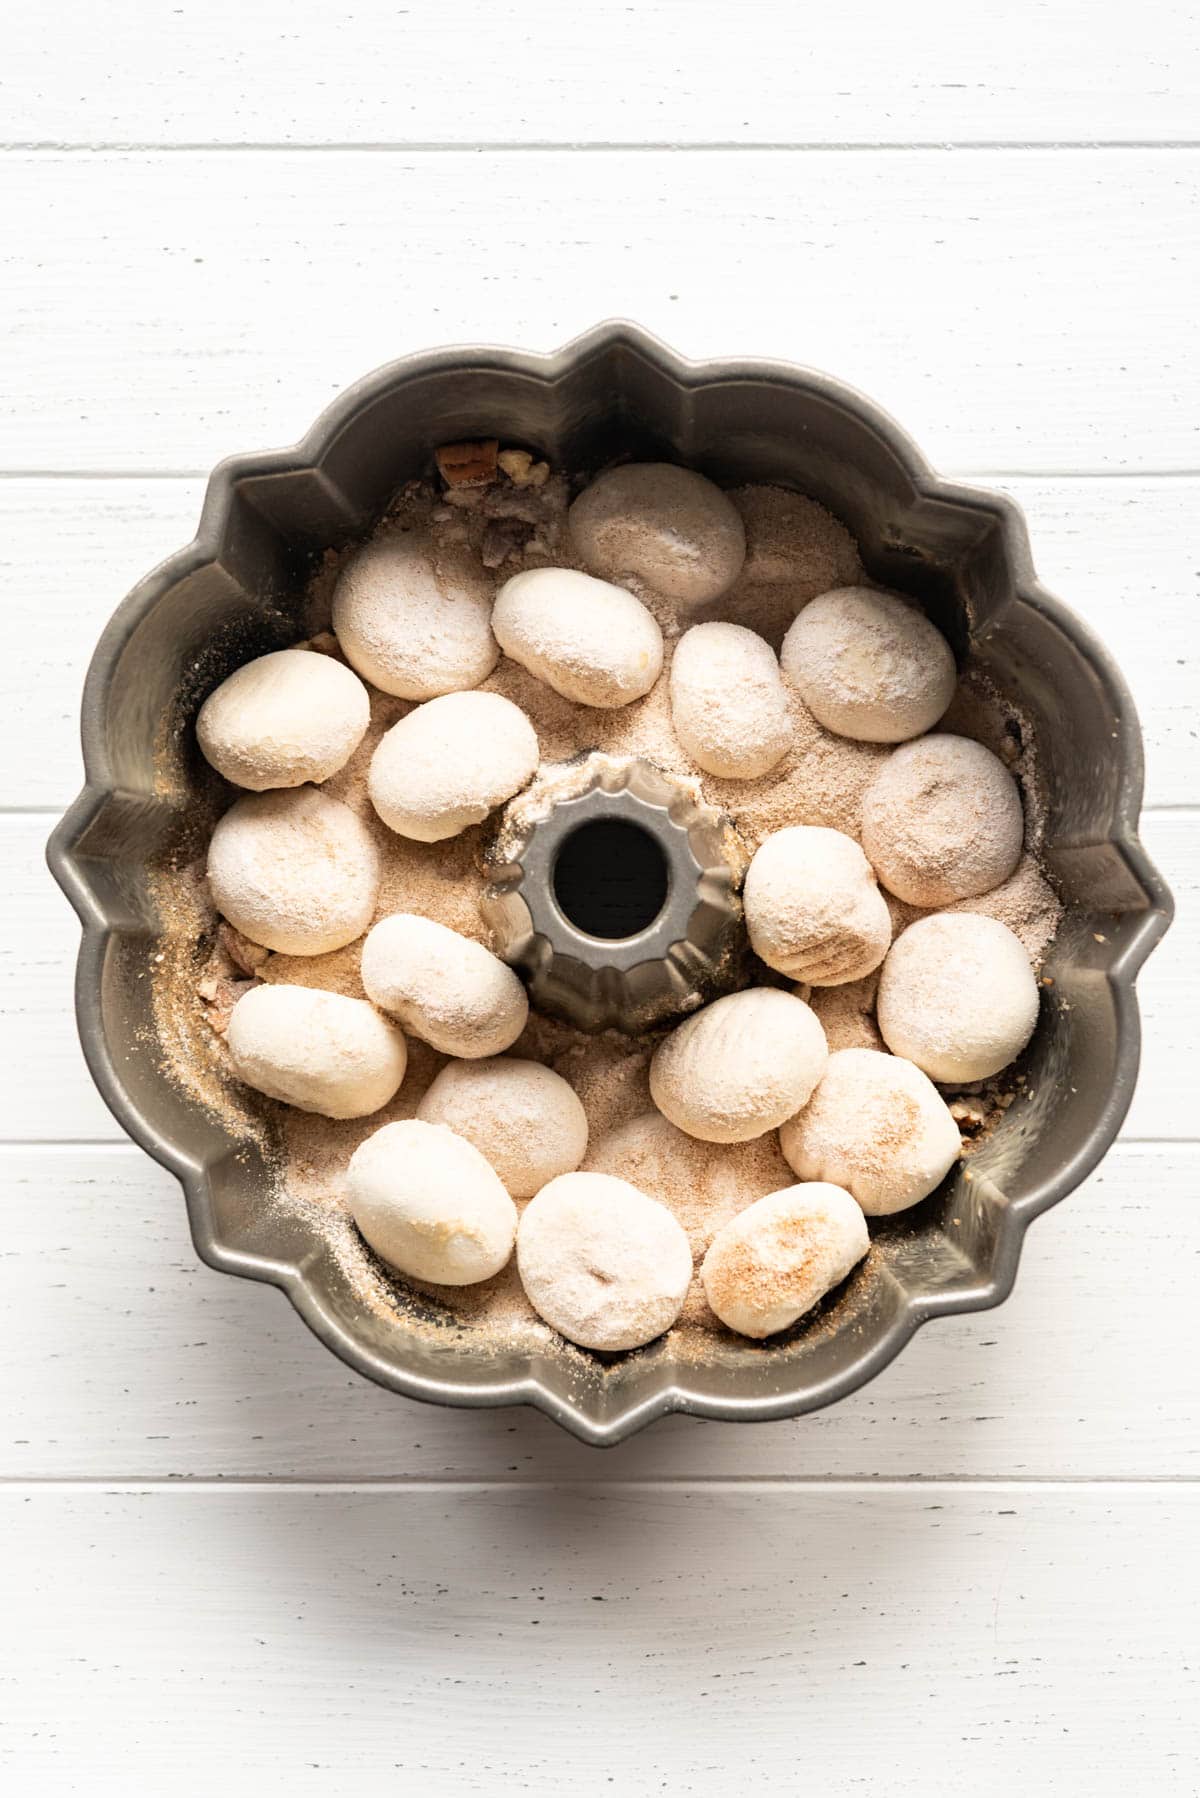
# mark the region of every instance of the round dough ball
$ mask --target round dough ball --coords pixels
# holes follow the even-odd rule
[[[559,1074],[537,1062],[516,1058],[489,1058],[467,1062],[452,1062],[436,1076],[418,1105],[417,1116],[429,1122],[444,1124],[480,1149],[514,1199],[529,1199],[552,1178],[579,1168],[587,1149],[588,1125],[583,1107],[573,1088]]]
[[[1015,934],[999,921],[975,913],[939,913],[915,922],[897,938],[884,963],[877,996],[877,1016],[880,1032],[893,1053],[911,1060],[932,1079],[944,1083],[963,1083],[987,1078],[1003,1069],[1022,1051],[1032,1036],[1039,1010],[1039,990],[1024,948]]]
[[[370,720],[370,701],[366,688],[352,671],[330,656],[298,648],[268,653],[241,666],[210,694],[198,713],[196,728],[200,748],[210,764],[232,784],[256,791],[323,781],[343,767],[361,741]]]
[[[788,1162],[800,1180],[826,1182],[847,1189],[868,1216],[888,1215],[913,1206],[934,1190],[961,1154],[960,1134],[949,1109],[929,1079],[910,1061],[874,1050],[853,1048],[831,1053],[825,1073],[807,1106],[780,1128],[780,1145]]]
[[[311,786],[246,795],[235,802],[216,824],[209,846],[207,874],[213,901],[220,914],[249,940],[272,951],[299,956],[329,953],[353,941],[370,925],[380,881],[380,857],[368,827],[349,808]]]
[[[623,588],[571,569],[539,568],[513,575],[499,590],[492,617],[493,631],[504,653],[564,697],[583,705],[608,709],[624,706],[650,692],[662,670],[663,636],[654,616],[635,596]]]
[[[806,606],[788,630],[781,651],[782,669],[820,724],[829,730],[855,740],[882,743],[903,742],[928,730],[943,716],[954,694],[957,678],[955,659],[946,639],[919,611],[896,596],[863,587],[845,587],[821,595]]]
[[[1017,866],[1023,847],[1024,823],[1020,792],[1011,774],[993,753],[972,739],[938,733],[898,749],[887,760],[863,799],[861,843],[882,884],[903,901],[923,907],[937,907],[981,895],[1006,881]]]
[[[710,1307],[727,1327],[750,1338],[762,1339],[791,1326],[844,1278],[867,1253],[870,1245],[864,1214],[849,1193],[837,1186],[820,1182],[790,1186],[756,1201],[717,1232],[702,1265],[701,1278]]]
[[[800,982],[821,986],[841,985],[861,978],[881,964],[891,941],[891,917],[867,858],[854,840],[840,831],[816,826],[792,826],[770,834],[751,860],[744,883],[743,900],[746,925],[754,952],[770,967]]]
[[[523,710],[498,694],[469,692],[438,697],[414,709],[383,735],[373,754],[368,777],[369,796],[376,812],[395,833],[420,842],[443,841],[484,820],[493,808],[515,795],[532,777],[540,760],[537,736]]]
[[[389,1265],[412,1278],[452,1286],[476,1284],[497,1274],[511,1256],[517,1225],[516,1207],[491,1166],[473,1145],[445,1127],[415,1119],[384,1125],[361,1143],[348,1164],[346,1187],[352,1218],[370,1247]]]
[[[568,1173],[549,1182],[522,1212],[517,1241],[517,1265],[526,1294],[537,1313],[566,1338],[584,1348],[607,1351],[629,1350],[646,1344],[672,1326],[681,1311],[694,1268],[685,1232],[666,1208],[622,1179],[595,1173]]]
[[[268,1096],[305,1111],[341,1120],[366,1116],[388,1103],[402,1084],[408,1053],[402,1033],[378,1014],[367,1001],[305,986],[259,985],[244,994],[232,1010],[225,1040],[238,1078]]]
[[[507,1050],[522,1032],[528,1017],[528,1001],[523,985],[512,969],[479,943],[430,918],[402,912],[383,919],[371,929],[362,947],[362,982],[370,1000],[400,1020],[404,1027],[442,1053],[466,1059],[481,1059]]]
[[[636,579],[689,611],[713,601],[734,584],[745,558],[745,528],[736,507],[718,487],[695,471],[665,463],[626,464],[600,473],[572,504],[568,516],[569,533],[580,557],[592,572],[611,580]]]
[[[754,779],[776,767],[790,747],[792,737],[787,695],[775,654],[762,637],[738,624],[711,622],[694,625],[682,635],[675,649],[669,678],[673,730],[681,746],[704,771],[721,778]]]
[[[721,1143],[748,1141],[778,1127],[805,1104],[824,1070],[828,1052],[822,1028],[807,1003],[777,988],[759,987],[732,993],[713,1002],[679,1025],[656,1049],[650,1068],[650,1091],[656,1107],[677,1127],[700,1140]]]
[[[359,674],[386,693],[416,701],[475,687],[489,676],[499,657],[490,622],[494,586],[463,545],[435,545],[427,531],[416,530],[386,535],[360,549],[340,572],[332,598],[332,625],[344,654]]]

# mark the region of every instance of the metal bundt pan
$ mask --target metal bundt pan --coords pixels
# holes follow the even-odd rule
[[[744,1421],[805,1413],[846,1396],[883,1369],[926,1320],[999,1304],[1011,1290],[1026,1226],[1087,1176],[1116,1136],[1133,1092],[1140,1049],[1134,977],[1171,920],[1171,895],[1136,837],[1144,765],[1136,713],[1119,671],[1083,624],[1037,585],[1021,514],[1007,498],[940,481],[894,423],[857,394],[816,373],[760,360],[688,364],[629,324],[607,323],[549,357],[495,349],[451,349],[413,356],[376,372],[338,399],[295,450],[230,459],[213,473],[196,539],[138,585],[106,628],[89,670],[81,714],[86,786],[51,838],[49,864],[83,921],[76,1001],[83,1048],[102,1096],[129,1134],[182,1180],[197,1251],[214,1268],[280,1285],[315,1332],[352,1367],[408,1396],[453,1405],[535,1404],[586,1441],[609,1445],[670,1410]],[[1069,909],[1046,971],[1053,981],[1028,1061],[1028,1091],[961,1171],[914,1211],[875,1224],[873,1253],[821,1314],[772,1347],[719,1338],[682,1356],[665,1340],[629,1356],[590,1359],[569,1351],[501,1352],[468,1330],[411,1330],[362,1306],[319,1235],[265,1200],[271,1175],[264,1156],[169,1082],[156,1051],[149,989],[158,931],[150,872],[197,817],[211,818],[221,798],[198,757],[179,756],[179,778],[156,777],[155,754],[234,664],[296,638],[303,588],[316,556],[363,534],[402,481],[429,470],[436,445],[483,435],[523,444],[567,468],[591,468],[620,453],[683,461],[723,483],[780,482],[820,499],[855,532],[872,576],[918,596],[961,651],[966,644],[1037,729],[1048,807],[1046,858]]]

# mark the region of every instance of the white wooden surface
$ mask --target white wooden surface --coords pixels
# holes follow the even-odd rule
[[[0,67],[0,568],[10,633],[0,664],[0,1050],[7,1102],[0,1134],[0,1778],[13,1794],[182,1791],[722,1793],[728,1790],[1193,1794],[1198,1788],[1195,1624],[1200,1423],[1194,1338],[1200,1160],[1194,1021],[1200,1001],[1200,794],[1196,785],[1200,357],[1197,352],[1200,38],[1194,6],[1045,0],[982,15],[941,0],[850,0],[826,13],[769,0],[556,6],[551,0],[317,4],[16,2]],[[353,1377],[315,1344],[276,1293],[218,1278],[194,1260],[175,1184],[122,1138],[89,1086],[69,1014],[74,922],[41,866],[44,837],[77,783],[77,690],[95,634],[130,583],[192,533],[208,466],[223,453],[293,440],[344,383],[407,348],[464,338],[548,347],[611,312],[627,312],[689,353],[755,350],[826,366],[889,405],[944,470],[1008,488],[1027,510],[1040,572],[1113,646],[1132,681],[1148,737],[1146,839],[1177,889],[1180,921],[1144,975],[1145,1070],[1123,1140],[1088,1184],[1031,1232],[1015,1297],[1001,1311],[933,1326],[866,1392],[814,1419],[746,1430],[674,1420],[601,1458],[528,1413],[457,1414],[405,1404]]]

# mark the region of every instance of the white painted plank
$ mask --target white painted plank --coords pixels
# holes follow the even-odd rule
[[[417,1790],[424,1794],[582,1794],[794,1790],[807,1773],[822,1794],[950,1792],[1122,1795],[1134,1789],[1176,1798],[1195,1792],[1195,1550],[1200,1494],[1194,1486],[786,1488],[751,1486],[340,1491],[7,1491],[0,1500],[9,1563],[0,1667],[0,1743],[19,1791],[65,1792]]]
[[[872,395],[904,422],[936,464],[952,470],[1195,469],[1200,463],[1200,350],[1194,330],[1195,257],[1189,253],[1200,190],[1200,152],[813,153],[610,153],[161,154],[7,156],[0,191],[0,289],[9,330],[0,368],[0,469],[203,471],[227,452],[293,441],[334,393],[379,362],[432,343],[479,340],[550,349],[609,313],[632,316],[689,354],[776,354],[827,369]]]
[[[379,0],[361,0],[349,11],[302,0],[242,6],[235,0],[194,0],[169,8],[135,0],[115,11],[75,0],[53,9],[18,0],[5,36],[5,138],[30,141],[170,143],[605,142],[822,142],[1100,140],[1195,138],[1199,47],[1194,10],[1179,0],[1148,0],[1132,35],[1123,9],[1068,0],[1017,7],[1000,28],[943,0],[919,0],[897,11],[863,0],[816,11],[765,0],[628,3],[599,0],[581,11],[542,0],[470,0],[398,9]]]

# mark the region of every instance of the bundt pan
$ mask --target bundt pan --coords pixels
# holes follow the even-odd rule
[[[548,357],[497,349],[452,349],[412,356],[369,376],[337,400],[295,450],[230,459],[212,474],[196,539],[137,586],[108,625],[90,666],[81,713],[86,786],[51,838],[49,864],[83,922],[76,1005],[83,1048],[100,1091],[124,1129],[183,1182],[196,1249],[213,1268],[281,1286],[313,1330],[350,1366],[409,1397],[459,1406],[533,1403],[589,1443],[610,1445],[669,1411],[758,1421],[808,1412],[850,1394],[886,1366],[923,1322],[1000,1303],[1012,1287],[1026,1226],[1080,1183],[1114,1140],[1132,1095],[1140,1050],[1134,977],[1170,921],[1171,897],[1136,836],[1144,764],[1135,710],[1119,672],[1083,623],[1038,587],[1021,515],[1007,498],[940,481],[893,422],[857,394],[814,372],[755,359],[689,364],[631,325],[610,322]],[[625,1357],[503,1350],[469,1327],[410,1329],[361,1305],[321,1237],[298,1217],[264,1202],[273,1177],[268,1159],[170,1082],[156,1048],[150,993],[157,928],[151,873],[214,797],[196,756],[179,755],[179,777],[156,775],[156,754],[173,731],[181,743],[201,698],[242,659],[297,639],[305,582],[320,554],[362,536],[403,481],[430,471],[436,445],[489,435],[527,446],[566,469],[590,469],[619,454],[684,462],[725,484],[773,481],[819,499],[856,534],[870,575],[918,597],[961,653],[967,647],[1037,730],[1047,810],[1045,858],[1068,912],[1045,972],[1052,981],[1027,1061],[1027,1094],[938,1192],[910,1213],[875,1222],[873,1253],[822,1312],[772,1346],[716,1336],[678,1351],[667,1338]]]

